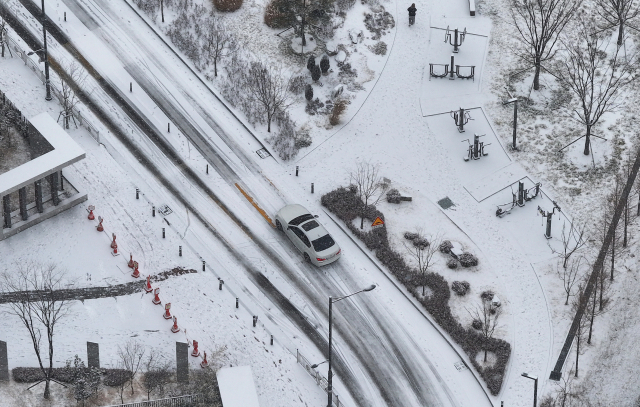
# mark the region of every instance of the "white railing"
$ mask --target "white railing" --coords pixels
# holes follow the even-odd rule
[[[297,357],[297,362],[302,365],[305,369],[314,379],[319,387],[321,387],[326,393],[328,385],[327,379],[314,369],[312,368],[308,360],[296,349]],[[344,403],[341,403],[338,396],[335,391],[332,391],[333,395],[332,399],[334,407],[345,407]]]

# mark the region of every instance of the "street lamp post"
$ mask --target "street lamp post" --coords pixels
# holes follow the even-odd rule
[[[517,151],[516,142],[517,120],[517,118],[518,98],[513,98],[503,102],[503,105],[505,105],[513,103],[514,105],[513,133],[512,148],[513,150]]]
[[[345,296],[334,298],[330,296],[329,299],[329,352],[327,362],[328,360],[328,384],[327,388],[328,398],[328,403],[327,407],[332,407],[332,393],[333,395],[332,386],[332,321],[332,304],[339,301],[360,293],[365,292],[371,291],[376,288],[375,283],[369,287]],[[312,365],[312,367],[317,367],[317,365]]]
[[[45,99],[48,101],[52,100],[50,88],[49,67],[47,48],[46,22],[46,16],[45,11],[44,0],[42,0],[42,20],[44,40],[44,46],[43,51],[45,67],[45,80],[46,94]]]
[[[522,376],[530,379],[534,380],[534,397],[533,406],[536,407],[537,407],[537,394],[538,380],[537,376],[531,376],[526,373],[522,373]]]

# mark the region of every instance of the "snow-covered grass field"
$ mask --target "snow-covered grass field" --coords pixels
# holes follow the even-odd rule
[[[383,6],[395,16],[396,26],[381,38],[389,45],[386,56],[374,55],[367,46],[373,44],[361,20],[369,5],[358,2],[332,40],[347,47],[361,87],[345,90],[351,102],[340,126],[329,127],[324,116],[307,116],[301,95],[289,111],[297,124],[309,130],[314,144],[302,151],[295,162],[259,162],[264,174],[287,198],[320,213],[319,196],[347,183],[357,161],[368,160],[379,165],[393,186],[414,199],[399,205],[380,203],[392,245],[401,252],[402,233],[420,228],[427,233],[439,233],[478,255],[481,264],[476,271],[450,271],[437,253],[434,269],[450,282],[461,279],[471,282],[471,292],[461,299],[453,295],[449,305],[463,324],[470,324],[469,310],[483,290],[493,290],[502,300],[504,312],[496,336],[511,342],[512,354],[501,394],[490,399],[494,405],[526,405],[531,399],[531,383],[519,375],[523,371],[540,377],[539,397],[555,392],[557,384],[547,379],[560,350],[573,314],[570,306],[564,306],[564,289],[556,271],[558,242],[563,222],[587,223],[591,233],[583,254],[591,260],[599,248],[596,228],[604,197],[610,190],[617,161],[623,158],[636,137],[628,130],[638,119],[628,114],[610,114],[597,130],[607,141],[594,140],[594,158],[581,156],[581,142],[560,155],[553,152],[580,135],[575,123],[546,109],[557,88],[551,78],[543,77],[543,91],[531,93],[532,106],[521,103],[518,134],[519,152],[510,151],[512,106],[501,106],[508,86],[519,95],[528,95],[529,77],[513,82],[504,79],[518,65],[509,51],[514,30],[503,13],[505,2],[494,0],[479,3],[479,15],[471,20],[465,0],[444,4],[419,1],[416,25],[408,28],[403,4],[384,0]],[[84,129],[69,132],[87,152],[87,158],[64,173],[72,183],[89,193],[89,200],[106,219],[106,234],[96,232],[83,207],[77,207],[0,244],[3,266],[32,257],[37,247],[39,260],[55,261],[70,272],[77,286],[108,285],[130,281],[127,252],[138,253],[143,276],[179,266],[201,270],[201,259],[207,259],[207,272],[172,278],[160,283],[160,298],[170,301],[188,340],[198,339],[202,350],[227,345],[226,363],[251,365],[262,404],[271,406],[320,405],[325,395],[295,361],[293,350],[298,346],[318,360],[322,355],[294,335],[284,343],[267,344],[272,331],[260,322],[258,328],[251,327],[251,316],[270,307],[258,291],[253,291],[228,255],[220,255],[225,249],[206,235],[159,187],[156,191],[149,175],[108,136],[111,148],[99,147]],[[595,319],[594,339],[580,359],[580,376],[572,382],[573,392],[587,397],[580,403],[633,406],[638,398],[636,352],[633,342],[640,328],[637,322],[636,261],[638,223],[630,224],[630,246],[619,253],[607,311]],[[83,353],[85,340],[101,343],[101,355],[113,355],[119,343],[132,336],[172,355],[175,335],[146,294],[74,303],[74,316],[62,324],[56,351],[56,364]],[[28,117],[47,110],[55,118],[60,106],[42,101],[43,87],[18,58],[0,59],[0,86]],[[253,0],[225,18],[252,52],[291,64],[291,55],[282,55],[279,37],[262,23],[264,4]],[[486,36],[469,38],[460,51],[458,62],[478,65],[476,82],[429,78],[429,63],[447,63],[450,51],[442,43],[443,27],[452,24]],[[8,317],[4,317],[0,339],[9,342],[10,367],[36,365],[25,331]],[[522,177],[543,184],[543,195],[499,219],[494,215],[496,205],[511,201],[510,185]],[[0,383],[0,405],[20,405],[22,399],[39,406],[38,390],[23,391],[28,386]],[[475,132],[486,134],[490,154],[478,161],[463,162],[467,138]],[[469,102],[473,119],[464,134],[458,134],[447,112]],[[554,216],[553,240],[545,240],[543,221],[535,207],[551,210],[552,198],[561,205],[563,214]],[[205,160],[177,135],[169,138],[187,162],[202,171]],[[48,14],[58,16],[68,9],[68,25],[80,34],[82,26],[65,3],[47,2]],[[162,203],[175,208],[166,225],[161,216],[151,217],[150,205]],[[384,277],[349,260],[348,252],[342,261],[354,265],[354,275],[378,280]],[[338,83],[335,73],[321,79],[325,86],[313,88],[321,96]],[[111,231],[117,232],[121,256],[112,257],[108,247]],[[365,42],[355,45],[348,39],[348,29],[365,30]],[[234,297],[250,297],[248,308],[234,309]],[[448,196],[456,205],[443,211],[436,202]],[[573,349],[562,376],[568,380],[575,358]],[[290,66],[291,74],[308,74],[303,62]],[[253,130],[261,140],[267,140],[266,126],[258,124]],[[477,405],[460,390],[458,405]],[[627,92],[630,107],[638,95],[635,83]],[[250,246],[236,235],[231,237],[238,249]],[[276,282],[281,278],[266,264],[260,264]],[[134,198],[135,187],[145,185],[141,201]],[[121,2],[108,5],[116,12],[129,9]],[[222,291],[217,290],[217,276],[227,280]],[[113,356],[102,357],[104,366],[114,363]],[[142,23],[129,14],[133,30]],[[293,300],[306,309],[306,304],[290,291]],[[167,227],[167,239],[160,239],[161,227]],[[184,255],[178,258],[176,247],[182,243]],[[65,405],[57,392],[54,405]],[[311,181],[315,184],[315,195],[308,194]],[[478,386],[468,378],[459,383]],[[301,176],[291,176],[297,164]],[[407,303],[396,305],[402,314]],[[223,189],[219,179],[210,183]],[[139,105],[150,109],[146,98]]]

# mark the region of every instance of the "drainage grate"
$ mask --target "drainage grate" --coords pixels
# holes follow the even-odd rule
[[[271,155],[267,149],[265,148],[263,148],[256,151],[256,153],[263,159],[268,157],[271,156]]]
[[[446,197],[438,201],[438,203],[443,209],[447,209],[455,205],[450,199],[449,197]]]

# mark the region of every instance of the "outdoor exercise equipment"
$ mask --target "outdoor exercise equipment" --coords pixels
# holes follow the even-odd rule
[[[445,34],[445,38],[444,42],[447,43],[447,42],[454,47],[453,52],[458,54],[460,45],[464,42],[467,32],[465,26],[463,32],[459,32],[458,28],[455,28],[453,32],[453,37],[448,25]]]
[[[512,201],[508,203],[497,205],[496,216],[501,217],[505,214],[511,211],[515,206],[523,207],[525,203],[537,197],[540,193],[541,187],[541,183],[536,183],[532,188],[526,189],[524,187],[524,182],[518,180],[518,192],[517,194],[512,191]],[[502,209],[508,206],[510,207],[507,209]]]
[[[449,77],[449,80],[454,80],[456,76],[462,79],[472,79],[474,82],[475,72],[475,66],[471,66],[459,65],[455,64],[455,57],[453,53],[450,58],[450,64],[438,64],[430,63],[430,76],[433,77],[440,78]],[[434,71],[434,66],[440,66],[444,67],[444,73],[439,74]],[[465,75],[460,73],[461,68],[469,68],[469,74]]]
[[[552,211],[551,212],[545,211],[539,206],[538,207],[538,212],[540,213],[542,217],[546,217],[547,219],[546,225],[545,238],[549,239],[551,238],[551,234],[552,216],[555,212],[556,208],[560,214],[561,208],[557,205],[556,201],[552,201],[554,207]]]
[[[457,129],[461,133],[465,132],[464,127],[470,120],[474,120],[470,116],[469,112],[462,108],[460,108],[456,111],[451,111],[450,114],[456,124]]]
[[[484,135],[480,135],[474,134],[474,141],[472,145],[468,139],[462,140],[462,142],[467,141],[469,144],[467,153],[467,157],[463,157],[464,161],[477,160],[489,154],[484,151],[485,146],[491,145],[491,143],[485,145],[484,142],[480,142],[478,138],[486,136]]]

